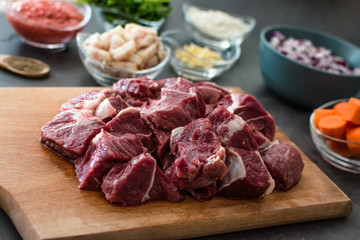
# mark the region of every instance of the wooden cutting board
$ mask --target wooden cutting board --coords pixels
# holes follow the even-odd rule
[[[160,239],[193,237],[307,221],[345,216],[353,210],[351,200],[302,153],[305,165],[300,183],[287,192],[276,191],[260,200],[231,200],[220,197],[204,202],[197,202],[188,195],[183,202],[173,203],[162,201],[151,202],[137,207],[125,207],[108,203],[101,192],[83,191],[77,188],[78,183],[73,166],[42,146],[38,141],[42,125],[56,115],[60,106],[68,99],[90,88],[0,88],[0,95],[0,207],[9,215],[23,239]],[[288,138],[279,130],[276,137],[290,142]],[[233,87],[234,92],[241,90]]]

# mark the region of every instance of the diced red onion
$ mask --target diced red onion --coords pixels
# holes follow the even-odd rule
[[[287,38],[279,31],[275,31],[273,35],[270,40],[270,45],[279,52],[287,57],[305,65],[311,66],[315,68],[337,74],[360,75],[360,68],[351,69],[349,64],[344,58],[337,56],[333,56],[331,50],[323,47],[318,47],[314,46],[310,40],[306,39],[299,39],[291,37]]]

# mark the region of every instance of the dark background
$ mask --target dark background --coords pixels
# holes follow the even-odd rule
[[[360,46],[360,1],[326,0],[313,1],[309,0],[274,0],[270,1],[240,0],[223,0],[219,1],[211,0],[198,0],[210,8],[219,9],[237,14],[254,16],[257,20],[257,25],[249,37],[242,45],[242,55],[233,68],[213,81],[220,85],[240,87],[246,92],[255,96],[274,117],[277,124],[294,143],[334,182],[352,199],[354,209],[348,216],[341,218],[294,224],[204,237],[199,239],[293,239],[358,239],[360,232],[360,175],[343,172],[327,164],[321,157],[313,144],[310,136],[308,120],[312,110],[288,104],[285,100],[279,98],[267,88],[262,78],[259,66],[259,35],[262,28],[274,24],[290,24],[313,28],[334,34]],[[0,69],[0,87],[79,86],[98,86],[82,65],[77,52],[75,41],[71,42],[66,51],[59,53],[47,53],[24,44],[8,23],[4,15],[0,12],[0,54],[10,54],[36,57],[48,63],[52,69],[49,76],[41,79],[27,79]],[[182,0],[172,0],[173,9],[167,21],[161,30],[177,28],[184,28],[181,10]],[[5,212],[0,209],[0,239],[21,239]],[[84,31],[89,32],[103,31],[102,27],[95,15]],[[175,72],[168,66],[157,78],[175,77]]]

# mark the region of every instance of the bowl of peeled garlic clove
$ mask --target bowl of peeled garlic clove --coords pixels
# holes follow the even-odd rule
[[[81,32],[76,36],[78,51],[81,59],[86,69],[94,78],[97,83],[104,86],[109,86],[116,82],[122,78],[129,78],[146,77],[153,79],[162,71],[170,59],[171,49],[162,40],[157,34],[156,31],[148,27],[138,25],[133,23],[129,23],[123,27],[120,25],[110,30],[103,33],[87,33]]]

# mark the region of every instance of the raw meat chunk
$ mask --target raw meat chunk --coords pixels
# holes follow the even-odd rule
[[[132,158],[142,153],[146,150],[136,135],[128,133],[118,137],[106,132],[102,129],[100,133],[93,138],[84,156],[75,161],[75,171],[79,180],[79,189],[96,190],[100,189],[103,177],[112,167],[118,163],[128,161]]]
[[[118,95],[118,93],[110,89],[105,89],[101,91],[94,90],[90,90],[81,94],[80,94],[69,100],[61,106],[60,111],[60,112],[63,111],[72,109],[76,109],[86,111],[91,115],[94,115],[96,109],[102,101],[109,97],[113,97]]]
[[[70,99],[61,106],[60,111],[70,110],[71,109],[76,109],[80,110],[84,108],[85,103],[88,101],[96,100],[98,97],[100,93],[100,90],[89,90],[74,97]]]
[[[214,111],[218,105],[216,104],[206,104],[206,110],[205,117],[206,117]]]
[[[122,110],[130,106],[119,96],[115,96],[117,97],[109,97],[108,99],[111,105],[116,111],[118,113]]]
[[[196,88],[192,87],[187,87],[187,85],[182,83],[178,84],[175,84],[161,90],[161,97],[158,101],[153,101],[147,106],[142,108],[142,113],[147,119],[158,127],[167,130],[171,130],[177,127],[186,125],[193,120],[204,116],[205,112],[205,103],[200,92]]]
[[[196,200],[201,201],[205,201],[211,199],[217,192],[217,185],[215,180],[213,183],[207,186],[201,188],[190,190],[188,190]]]
[[[171,131],[161,129],[156,127],[157,128],[152,129],[153,134],[156,145],[156,153],[159,160],[161,161],[166,152],[169,152],[169,145],[171,133]]]
[[[168,78],[164,79],[161,79],[156,81],[159,85],[159,89],[173,85],[177,83],[180,78]],[[190,82],[188,83],[193,84],[189,81],[184,79],[184,80]]]
[[[194,110],[191,105],[186,105],[187,109],[185,110],[190,113],[190,115],[196,118],[199,118],[204,116],[206,111],[206,105],[203,97],[199,90],[195,88],[193,83],[185,79],[178,77],[177,82],[166,87],[162,88],[161,95],[163,97],[176,97],[179,92],[181,92],[191,94],[196,94],[197,104],[197,106],[194,106]]]
[[[128,107],[128,104],[119,96],[115,97],[111,97],[107,98],[100,103],[97,107],[95,111],[94,115],[98,117],[105,122],[107,122],[110,120],[115,116],[122,110]]]
[[[153,138],[155,142],[156,148],[156,154],[158,161],[159,159],[161,164],[162,160],[162,159],[164,155],[168,152],[169,152],[169,143],[170,139],[171,131],[162,129],[158,127],[147,119],[147,117],[143,114],[142,118],[146,124],[151,130],[153,135]]]
[[[188,88],[196,86],[194,84],[194,83],[186,79],[179,77],[175,78],[171,78],[161,79],[156,81],[159,85],[160,89],[169,87],[176,84],[187,85],[188,87]]]
[[[265,136],[262,132],[254,130],[253,129],[253,134],[254,138],[257,143],[257,144],[259,147],[259,149],[263,149],[264,148],[269,144],[271,143],[271,140]]]
[[[132,78],[122,79],[117,82],[113,84],[112,88],[119,93],[122,98],[130,105],[136,107],[140,107],[151,98],[155,98],[159,89],[159,85],[154,81],[146,77],[142,77],[140,78]]]
[[[253,131],[243,119],[237,115],[231,113],[222,106],[218,106],[208,117],[215,128],[217,134],[220,138],[222,142],[225,146],[241,148],[249,151],[252,150],[257,150],[258,146],[253,134]]]
[[[218,101],[228,94],[229,94],[229,92],[223,88],[214,83],[208,82],[199,82],[195,84],[196,88],[200,91],[203,96],[204,100],[206,104],[206,111],[205,116],[207,116],[214,110],[215,110],[218,105]]]
[[[175,155],[175,159],[171,166],[166,170],[166,174],[170,179],[179,189],[186,190],[190,190],[204,187],[210,185],[215,181],[224,177],[227,172],[227,168],[224,162],[225,158],[225,150],[221,145],[220,138],[215,133],[214,128],[208,119],[204,118],[195,120],[186,126],[177,128],[172,131],[170,143],[170,149],[172,154]]]
[[[153,152],[155,148],[155,144],[153,138],[151,129],[146,125],[144,121],[141,117],[139,109],[133,107],[129,107],[119,112],[111,121],[107,123],[104,129],[112,134],[117,136],[121,136],[127,133],[135,134],[141,141],[143,145],[147,150],[147,152]]]
[[[122,164],[118,164],[111,169],[104,179],[102,186],[102,191],[104,192],[106,199],[113,203],[118,203],[124,205],[128,205],[132,206],[139,205],[149,200],[167,199],[174,202],[183,200],[183,196],[179,193],[177,189],[166,176],[157,165],[156,160],[149,154],[142,154],[133,158],[129,162]]]
[[[276,129],[275,122],[273,118],[269,113],[265,111],[261,104],[252,96],[248,94],[230,94],[225,96],[219,101],[219,105],[221,105],[227,108],[227,110],[243,118],[253,130],[260,132],[271,141],[274,139]],[[261,141],[258,145],[261,146]]]
[[[229,92],[223,88],[222,88],[216,84],[211,82],[199,82],[195,84],[196,88],[201,92],[206,103],[207,104],[215,104],[223,97],[228,94],[229,94]]]
[[[195,87],[194,83],[193,83],[190,81],[180,77],[179,77],[175,79],[177,80],[171,78],[166,80],[162,88],[160,89],[170,89],[188,93],[191,89]]]
[[[237,148],[230,147],[226,149],[227,158],[226,156],[226,163],[228,168],[228,172],[221,182],[219,192],[225,196],[233,199],[252,198],[257,198],[261,197],[265,194],[269,194],[273,191],[275,183],[267,169],[258,151],[248,151]]]
[[[289,144],[283,141],[275,140],[269,144],[266,148],[260,151],[260,152],[265,164],[274,180],[275,180],[275,189],[285,191],[289,189],[296,184],[297,184],[301,176],[301,173],[304,167],[303,161],[299,152],[296,148]]]
[[[59,113],[49,122],[42,127],[40,141],[47,147],[66,159],[73,160],[82,155],[86,150],[92,138],[97,134],[98,134],[105,124],[98,118],[90,115],[88,113],[77,110],[67,110]]]
[[[116,109],[113,107],[112,106],[108,98],[107,98],[101,102],[97,107],[94,113],[95,116],[99,118],[103,121],[106,122],[109,120],[117,114]]]
[[[167,147],[162,156],[158,158],[161,168],[165,171],[170,168],[170,166],[174,163],[175,159],[175,156],[169,152],[169,147]]]

